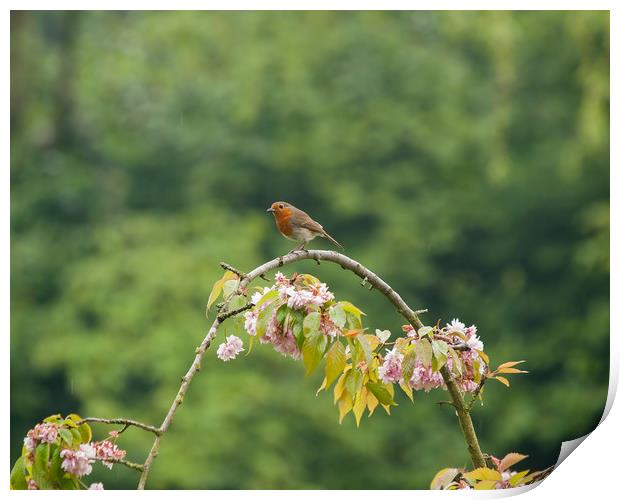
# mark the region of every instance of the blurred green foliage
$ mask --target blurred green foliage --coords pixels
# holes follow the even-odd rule
[[[346,246],[347,253],[381,275],[415,308],[429,308],[426,322],[455,317],[476,324],[493,362],[525,358],[531,374],[514,379],[510,390],[491,382],[474,416],[483,450],[499,457],[514,449],[532,456],[523,465],[538,470],[555,462],[561,442],[593,430],[606,401],[609,357],[609,16],[606,12],[270,12],[13,12],[11,18],[11,460],[19,456],[24,435],[37,421],[52,413],[134,418],[159,424],[207,328],[203,309],[222,260],[246,270],[293,247],[277,233],[265,208],[276,199],[287,200],[309,212]],[[425,488],[440,467],[468,465],[467,453],[453,412],[433,403],[443,395],[419,395],[412,407],[401,394],[391,418],[379,411],[356,429],[352,418],[340,425],[329,395],[314,396],[321,376],[303,377],[303,366],[259,346],[253,356],[223,364],[210,352],[163,444],[149,483],[152,488]],[[367,327],[399,331],[402,321],[383,297],[360,286],[353,276],[330,264],[302,263],[293,270],[318,275],[342,299],[351,300],[368,314]],[[152,437],[132,428],[121,439],[130,460],[143,460]],[[97,477],[108,487],[136,487],[136,473],[118,467]]]

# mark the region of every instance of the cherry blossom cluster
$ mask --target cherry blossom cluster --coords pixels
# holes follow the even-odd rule
[[[485,364],[478,352],[483,350],[484,346],[477,334],[477,329],[475,325],[468,326],[456,319],[455,319],[435,334],[435,338],[443,340],[449,344],[466,343],[469,349],[458,354],[462,369],[462,375],[456,378],[455,380],[460,389],[466,392],[473,392],[479,384],[475,381],[485,368]],[[431,389],[446,388],[442,375],[439,371],[434,371],[431,366],[425,365],[420,359],[416,359],[411,378],[407,381],[403,381],[402,366],[404,355],[400,347],[395,347],[387,352],[378,371],[380,379],[385,383],[402,383],[407,382],[413,391],[423,390],[428,393]],[[404,325],[403,329],[407,334],[410,344],[414,345],[421,340],[412,325]],[[452,354],[448,354],[446,364],[451,371],[455,362]]]
[[[321,309],[325,304],[334,300],[334,296],[325,283],[303,283],[298,279],[290,279],[279,272],[275,274],[275,284],[271,287],[265,287],[260,291],[255,292],[251,297],[252,304],[257,305],[265,295],[273,291],[277,291],[277,301],[293,310],[300,311],[306,314],[312,310]],[[293,324],[284,325],[277,320],[277,312],[275,308],[268,321],[266,332],[260,338],[260,344],[271,344],[274,350],[285,356],[289,356],[296,360],[302,356],[293,332]],[[236,355],[243,351],[243,340],[231,334],[218,348],[217,354],[220,359],[224,361],[235,359]],[[266,301],[246,312],[244,316],[244,328],[250,336],[256,336],[257,323],[260,313],[269,306],[270,301]],[[340,334],[340,329],[324,311],[320,320],[320,331],[333,338]]]
[[[121,449],[108,438],[104,440],[79,444],[77,448],[68,447],[67,443],[61,436],[62,425],[52,422],[37,423],[34,428],[29,430],[24,440],[24,448],[28,462],[33,464],[35,457],[35,452],[39,444],[55,445],[61,447],[59,455],[62,461],[59,467],[65,472],[80,478],[89,475],[92,471],[92,464],[96,461],[101,461],[104,466],[111,469],[114,462],[121,460],[125,457],[126,451]],[[40,489],[34,478],[30,477],[26,479],[26,489]],[[102,483],[92,483],[88,489],[104,489]],[[116,438],[119,433],[111,431],[111,438]]]
[[[41,423],[35,425],[35,427],[27,432],[27,435],[24,439],[24,445],[28,453],[34,453],[37,445],[42,442],[45,443],[54,443],[58,437],[58,425],[53,423]]]
[[[79,477],[92,473],[92,464],[96,460],[100,460],[107,468],[112,469],[113,462],[109,460],[122,460],[126,454],[126,451],[121,449],[115,444],[108,440],[101,441],[90,443],[80,445],[79,449],[75,450],[69,449],[63,449],[60,453],[60,457],[64,459],[60,467],[67,472],[75,475]]]

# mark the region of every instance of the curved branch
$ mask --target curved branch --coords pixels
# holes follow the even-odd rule
[[[318,263],[321,261],[329,261],[338,264],[345,269],[353,272],[386,296],[395,307],[398,312],[402,315],[417,329],[423,326],[423,325],[415,311],[410,308],[400,296],[389,285],[373,272],[363,266],[358,262],[346,256],[335,251],[315,250],[301,250],[277,258],[263,264],[245,275],[240,284],[240,287],[247,287],[251,281],[264,274],[277,268],[303,260],[314,260]]]
[[[238,290],[244,291],[252,281],[277,268],[303,260],[315,260],[319,265],[321,261],[329,261],[340,265],[343,269],[350,270],[384,295],[407,321],[417,329],[424,326],[419,317],[391,287],[377,275],[354,260],[335,251],[315,250],[301,250],[276,258],[261,265],[248,273],[243,273],[225,263],[221,263],[222,267],[237,274],[240,279]],[[181,385],[174,400],[159,429],[152,447],[145,461],[137,489],[144,489],[152,464],[158,453],[161,439],[168,429],[178,409],[193,378],[199,370],[202,358],[214,339],[220,324],[228,318],[251,307],[251,305],[232,311],[227,311],[229,298],[224,304],[204,339],[196,351],[196,355],[187,373],[182,379]],[[469,411],[465,404],[463,396],[446,365],[440,371],[451,396],[475,467],[485,467],[485,462],[476,437]],[[458,350],[466,350],[467,345],[452,346]]]

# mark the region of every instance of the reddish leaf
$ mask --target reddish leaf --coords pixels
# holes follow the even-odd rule
[[[499,465],[498,469],[502,472],[512,467],[512,466],[528,457],[529,456],[517,453],[508,453],[501,461]]]

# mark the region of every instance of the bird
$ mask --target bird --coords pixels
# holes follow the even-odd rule
[[[301,243],[289,253],[304,250],[306,244],[313,239],[318,236],[325,238],[343,250],[345,248],[326,232],[320,223],[315,221],[305,212],[284,201],[275,201],[266,211],[273,213],[278,231],[286,238]]]

